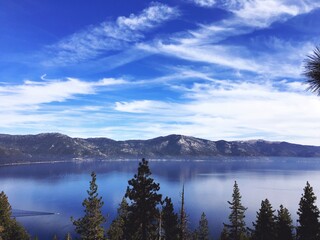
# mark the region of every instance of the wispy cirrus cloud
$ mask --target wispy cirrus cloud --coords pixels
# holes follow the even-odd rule
[[[309,12],[316,8],[320,7],[320,3],[315,1],[309,0],[270,0],[266,1],[252,0],[229,0],[225,1],[219,1],[218,5],[235,14],[234,19],[226,20],[233,24],[235,22],[243,24],[256,26],[259,27],[267,27],[272,23],[279,20],[284,20],[290,17]]]
[[[202,45],[197,43],[195,44],[182,44],[169,43],[167,44],[160,41],[151,47],[149,45],[143,44],[139,45],[140,48],[147,51],[152,51],[153,53],[166,54],[164,55],[175,56],[186,60],[193,61],[197,61],[212,64],[217,64],[236,69],[252,71],[259,71],[260,66],[253,60],[248,59],[238,56],[234,53],[238,51],[244,51],[244,49],[240,47],[227,47],[216,45]]]
[[[44,62],[45,65],[53,65],[60,64],[64,65],[76,63],[86,60],[93,59],[101,55],[109,53],[111,51],[123,50],[123,49],[131,47],[133,42],[134,43],[144,39],[144,33],[154,28],[171,19],[175,18],[180,15],[178,9],[158,2],[152,2],[149,7],[145,9],[139,14],[132,14],[128,17],[120,16],[114,21],[106,21],[96,26],[90,26],[83,30],[61,40],[57,43],[46,48],[46,54],[52,55],[52,58]]]
[[[320,3],[316,1],[310,0],[269,0],[265,1],[255,0],[191,0],[190,2],[202,7],[216,7],[224,9],[233,13],[234,17],[223,21],[227,24],[238,24],[253,25],[257,27],[267,27],[273,22],[280,20],[284,20],[290,17],[309,12],[316,8],[320,7]]]
[[[281,40],[277,41],[277,37],[254,39],[249,39],[253,47],[256,45],[264,46],[269,51],[264,51],[261,46],[259,50],[250,48],[250,44],[232,43],[224,43],[224,41],[243,35],[252,33],[260,29],[266,29],[273,23],[278,21],[282,22],[298,15],[307,13],[315,9],[320,7],[320,3],[306,0],[284,0],[280,1],[274,0],[267,1],[249,0],[232,0],[228,1],[215,1],[212,6],[224,8],[234,14],[230,17],[220,21],[208,24],[200,24],[198,29],[186,31],[166,39],[158,39],[150,43],[139,43],[139,48],[152,53],[165,55],[186,60],[192,62],[200,62],[236,70],[249,71],[261,75],[266,75],[276,77],[289,77],[298,78],[301,76],[302,62],[306,52],[310,52],[314,45],[311,40],[308,42],[296,42]],[[196,0],[195,4],[200,5]]]

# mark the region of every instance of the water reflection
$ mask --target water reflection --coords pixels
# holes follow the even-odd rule
[[[203,210],[208,218],[212,234],[217,235],[222,227],[222,222],[226,222],[229,212],[227,201],[231,200],[232,188],[234,181],[238,182],[243,199],[243,204],[248,207],[247,220],[248,226],[255,218],[256,212],[259,208],[262,199],[268,198],[276,209],[281,203],[290,210],[291,214],[295,218],[302,190],[307,180],[311,182],[317,196],[320,189],[320,159],[286,158],[265,158],[261,159],[247,158],[222,158],[209,161],[151,161],[150,166],[154,177],[161,185],[161,193],[165,196],[172,197],[176,210],[179,210],[181,187],[185,184],[186,209],[188,213],[191,227],[196,226]],[[57,215],[23,217],[18,219],[33,235],[37,235],[41,239],[50,239],[54,234],[58,234],[62,239],[66,232],[72,232],[73,228],[70,221],[70,216],[78,217],[82,215],[83,211],[81,203],[86,196],[86,190],[88,189],[91,171],[95,171],[97,175],[100,195],[103,197],[105,204],[103,212],[109,216],[108,226],[115,215],[116,209],[125,192],[127,181],[133,177],[138,165],[138,161],[106,162],[107,161],[96,162],[92,161],[79,164],[74,162],[50,164],[24,165],[0,167],[0,189],[6,192],[14,209],[52,213],[61,213]]]

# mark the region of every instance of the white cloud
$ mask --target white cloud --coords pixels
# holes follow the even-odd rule
[[[210,65],[218,65],[238,71],[243,70],[270,77],[285,77],[300,78],[302,70],[302,61],[313,46],[312,42],[300,42],[290,43],[291,40],[285,41],[273,37],[261,39],[250,38],[251,44],[224,44],[223,41],[243,34],[247,34],[259,29],[267,28],[273,23],[277,21],[283,21],[291,17],[310,12],[316,8],[320,7],[320,2],[297,0],[267,0],[263,1],[257,0],[231,0],[229,1],[217,1],[215,6],[220,6],[234,13],[233,17],[209,24],[201,24],[198,29],[178,34],[168,39],[159,39],[149,43],[144,43],[138,44],[139,48],[151,53],[162,54],[182,59],[193,62],[199,62],[206,63]],[[264,46],[270,50],[263,51],[262,47],[259,50],[251,49],[251,45],[258,46]]]
[[[320,116],[320,99],[305,92],[305,87],[299,82],[285,81],[257,83],[246,81],[216,80],[204,73],[198,73],[189,70],[184,74],[191,77],[198,76],[207,81],[183,85],[170,85],[173,89],[183,94],[180,99],[156,100],[137,100],[117,101],[113,104],[104,102],[88,101],[79,105],[67,101],[76,100],[83,95],[96,94],[104,87],[108,90],[110,86],[136,85],[122,79],[107,78],[94,82],[84,82],[78,79],[54,80],[42,82],[29,82],[16,86],[5,85],[0,88],[1,116],[0,123],[3,129],[8,133],[14,129],[19,132],[28,130],[28,134],[46,131],[57,131],[74,136],[90,137],[97,136],[104,136],[120,140],[121,139],[151,138],[156,136],[177,133],[215,140],[221,139],[232,140],[239,140],[263,138],[267,140],[275,140],[320,145],[319,137],[320,125],[318,120]],[[164,80],[168,84],[173,84],[172,79],[175,78],[171,76]],[[64,104],[50,104],[58,101]],[[164,83],[159,80],[160,84]]]
[[[295,16],[299,14],[307,13],[316,8],[320,7],[320,3],[318,1],[308,0],[191,0],[195,4],[204,7],[217,7],[222,8],[234,13],[235,17],[230,20],[224,22],[232,25],[235,23],[240,24],[251,25],[259,27],[265,27],[269,26],[273,22],[279,20],[283,20],[290,16]]]
[[[112,50],[121,50],[129,46],[128,43],[132,43],[140,40],[144,38],[144,32],[156,27],[162,23],[178,16],[179,14],[177,9],[161,3],[152,2],[149,7],[145,9],[138,15],[132,14],[129,17],[119,16],[115,22],[110,21],[106,21],[96,26],[91,26],[84,30],[76,33],[60,41],[56,44],[47,47],[48,52],[53,55],[53,58],[43,63],[46,65],[64,64],[77,63],[84,60],[93,59],[102,54]]]
[[[165,111],[172,106],[171,104],[159,101],[145,100],[141,100],[143,101],[122,102],[116,102],[115,105],[115,110],[123,112],[136,113],[150,113],[150,109],[152,109],[152,111]]]
[[[123,79],[106,78],[96,81],[89,82],[73,78],[68,78],[63,80],[57,79],[49,79],[42,77],[42,81],[33,81],[27,80],[21,84],[12,85],[6,84],[0,85],[0,113],[2,117],[0,119],[1,131],[14,134],[26,134],[44,132],[60,132],[74,136],[78,136],[82,133],[87,131],[88,136],[97,135],[97,130],[99,124],[105,124],[110,117],[110,113],[107,110],[109,105],[105,102],[101,102],[97,99],[91,98],[91,96],[100,94],[102,92],[117,90],[121,86],[131,83]],[[111,121],[117,119],[115,113]]]
[[[34,81],[26,80],[24,84],[16,85],[8,85],[0,86],[0,112],[6,110],[23,110],[28,107],[33,108],[38,108],[40,104],[43,104],[55,102],[62,102],[68,100],[73,99],[80,95],[87,95],[96,93],[97,88],[106,86],[119,85],[129,83],[125,80],[121,79],[105,78],[99,81],[95,82],[88,82],[73,78],[68,78],[65,80],[54,80],[38,82]]]
[[[143,10],[141,14],[139,15],[132,14],[128,17],[119,17],[117,20],[117,25],[120,29],[127,28],[128,28],[134,31],[141,31],[152,28],[162,23],[163,22],[175,17],[179,16],[177,9],[168,6],[163,4],[153,2],[149,8]]]
[[[298,6],[301,5],[297,2],[293,3],[289,3],[288,1],[276,0],[268,0],[264,1],[254,0],[245,0],[238,4],[236,8],[226,8],[231,11],[236,15],[237,21],[241,20],[244,24],[253,25],[261,27],[266,27],[271,23],[284,17],[297,15],[304,12],[305,8],[302,6]]]
[[[171,102],[164,102],[146,100],[121,103],[116,103],[115,109],[122,112],[129,112],[131,120],[137,118],[134,125],[124,127],[135,134],[139,126],[139,121],[143,127],[143,135],[152,137],[162,135],[177,133],[215,140],[221,139],[236,140],[264,138],[270,140],[288,141],[307,144],[316,144],[320,145],[319,136],[320,125],[318,120],[320,116],[320,99],[305,92],[303,87],[297,82],[288,82],[284,80],[275,84],[268,82],[261,84],[249,82],[238,83],[230,81],[224,81],[208,83],[194,84],[192,88],[182,88],[181,91],[185,92],[185,102],[181,103]],[[135,112],[139,115],[131,115]],[[300,91],[297,86],[301,86]],[[291,92],[291,88],[296,89]]]
[[[215,0],[194,0],[194,3],[202,7],[211,7],[215,6],[216,2]]]
[[[285,19],[289,16],[294,16],[305,13],[309,12],[314,9],[320,7],[320,3],[316,1],[294,0],[264,0],[266,1],[256,0],[253,1],[249,0],[243,0],[243,7],[239,9],[233,11],[236,15],[236,16],[245,21],[247,21],[251,24],[264,27],[269,25],[273,22],[281,19]]]
[[[221,65],[232,68],[237,69],[259,72],[260,70],[260,66],[252,60],[243,58],[236,53],[244,50],[243,48],[237,47],[229,47],[209,45],[191,44],[164,44],[163,42],[159,42],[151,48],[149,46],[142,44],[138,46],[142,49],[152,51],[158,53],[169,55],[177,56],[177,57],[191,61],[196,61],[208,63]]]
[[[96,83],[95,85],[98,86],[109,86],[116,85],[126,84],[130,83],[126,80],[122,79],[107,78],[103,78],[103,79]]]
[[[60,102],[73,97],[77,94],[92,94],[94,91],[93,86],[89,84],[76,79],[71,79],[71,78],[65,81],[55,81],[44,83],[36,83],[28,81],[21,85],[9,86],[0,86],[0,104],[1,108],[12,108],[30,105],[53,102],[55,101]]]
[[[308,52],[310,52],[313,48],[313,44],[309,42],[297,43],[293,46],[290,42],[282,41],[275,41],[272,47],[269,43],[269,47],[273,51],[263,52],[256,51],[254,54],[247,47],[241,46],[227,46],[201,43],[201,40],[191,43],[187,43],[183,40],[178,43],[165,43],[160,41],[156,42],[152,45],[140,44],[139,48],[149,52],[171,56],[186,60],[192,62],[200,62],[211,65],[219,65],[223,67],[235,70],[239,78],[239,71],[249,71],[256,74],[270,78],[278,77],[291,78],[301,78],[301,74],[303,71],[303,60]],[[213,69],[215,72],[217,69]]]

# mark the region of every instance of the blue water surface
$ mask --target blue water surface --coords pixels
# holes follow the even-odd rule
[[[282,204],[289,209],[295,222],[297,215],[298,204],[305,184],[308,180],[314,188],[316,195],[320,194],[320,159],[306,158],[217,158],[212,160],[202,161],[150,161],[150,166],[153,178],[160,183],[160,193],[172,198],[176,211],[180,209],[180,201],[182,186],[185,185],[185,197],[186,209],[189,219],[189,226],[191,230],[197,226],[201,213],[205,212],[209,221],[210,230],[212,235],[217,238],[223,226],[223,222],[227,223],[228,216],[230,212],[227,201],[231,200],[232,190],[234,181],[238,182],[242,196],[242,203],[248,208],[246,216],[246,224],[250,227],[255,219],[256,213],[260,207],[261,201],[268,197],[275,210]],[[128,182],[137,171],[138,161],[131,160],[129,161],[98,161],[51,163],[26,165],[6,166],[0,167],[0,191],[4,191],[8,197],[18,221],[23,224],[32,236],[38,236],[40,240],[45,239],[51,239],[55,234],[62,239],[68,231],[74,235],[74,228],[70,220],[71,216],[77,218],[83,215],[82,201],[86,196],[92,170],[97,173],[98,190],[104,201],[103,212],[108,219],[106,226],[107,228],[116,214],[116,210],[127,188]],[[20,216],[24,214],[28,216]]]

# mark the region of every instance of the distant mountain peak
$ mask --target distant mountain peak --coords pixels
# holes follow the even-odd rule
[[[56,132],[52,132],[50,133],[41,133],[34,135],[30,135],[32,136],[47,137],[56,137],[71,138],[67,135]]]
[[[232,157],[243,156],[270,156],[303,157],[320,157],[320,147],[312,146],[307,146],[282,142],[273,142],[260,139],[243,141],[226,141],[224,140],[214,141],[176,134],[154,138],[147,140],[137,140],[117,141],[107,138],[73,138],[60,133],[41,133],[34,135],[16,135],[0,134],[0,163],[32,162],[37,161],[43,162],[50,161],[56,161],[78,159],[138,159],[143,157],[151,159],[153,158],[174,159],[208,159],[220,156],[228,156]]]

